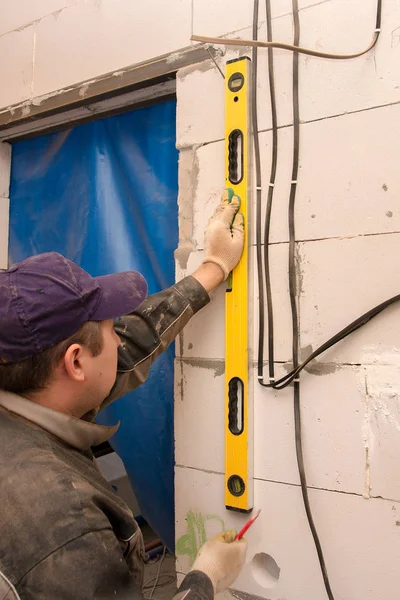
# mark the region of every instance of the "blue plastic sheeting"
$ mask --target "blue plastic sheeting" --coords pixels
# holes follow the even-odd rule
[[[175,121],[177,105],[172,101],[82,125],[69,130],[15,143],[12,152],[10,235],[9,259],[11,264],[34,254],[49,251],[58,251],[77,263],[94,276],[131,269],[140,271],[147,278],[150,294],[174,283],[174,254],[178,238],[177,201],[177,161]],[[154,365],[147,382],[103,411],[97,420],[104,424],[114,424],[121,419],[121,426],[111,443],[124,462],[143,515],[171,550],[174,546],[173,435],[173,365],[174,351],[171,347]]]

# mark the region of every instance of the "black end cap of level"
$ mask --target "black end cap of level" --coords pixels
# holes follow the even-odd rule
[[[253,510],[253,508],[247,509],[243,509],[230,506],[226,505],[225,504],[226,509],[232,511],[239,512],[247,514],[252,512]]]

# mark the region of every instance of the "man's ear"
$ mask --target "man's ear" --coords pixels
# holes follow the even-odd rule
[[[63,361],[63,365],[66,371],[69,378],[75,382],[85,382],[85,375],[83,366],[83,362],[84,348],[79,344],[72,344],[67,350],[64,356]]]

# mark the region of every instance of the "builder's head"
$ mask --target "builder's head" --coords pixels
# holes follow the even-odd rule
[[[0,389],[15,393],[45,404],[52,408],[80,417],[100,405],[109,393],[116,379],[117,365],[117,351],[120,341],[113,328],[115,318],[130,313],[142,303],[147,294],[147,283],[139,273],[131,271],[93,278],[78,266],[57,253],[46,253],[29,258],[0,273]]]

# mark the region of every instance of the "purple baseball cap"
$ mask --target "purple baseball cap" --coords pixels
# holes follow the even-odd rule
[[[0,273],[0,363],[14,363],[30,357],[61,342],[75,333],[88,321],[101,321],[118,317],[128,314],[137,308],[147,296],[147,282],[139,272],[130,271],[92,278],[87,272],[58,253],[51,252],[34,256],[13,265],[7,270]]]

